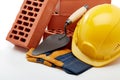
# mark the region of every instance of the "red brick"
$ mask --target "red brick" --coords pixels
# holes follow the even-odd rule
[[[37,47],[46,27],[47,26],[49,22],[56,5],[58,0],[24,0],[24,1],[18,14],[16,17],[16,18],[11,29],[8,34],[6,39],[16,45],[19,46],[23,47],[28,49]]]
[[[49,26],[47,30],[45,30],[44,37],[44,39],[49,36],[53,34],[64,34],[64,24],[66,20],[68,17],[69,16],[65,16],[59,15],[54,14],[51,19],[49,23]],[[68,45],[65,47],[70,48],[71,48],[71,44],[73,32],[76,25],[76,23],[72,24],[67,27],[67,35],[70,39],[70,41]]]
[[[44,39],[49,36],[55,34],[63,34],[65,32],[61,29],[48,29],[50,30],[45,30],[44,37]],[[68,43],[65,47],[70,49],[71,47],[72,38],[73,32],[69,30],[66,31],[68,32],[67,35],[70,39],[69,45]]]
[[[54,29],[62,29],[63,31],[65,22],[69,16],[59,15],[60,14],[55,14],[53,15],[52,16],[52,17],[48,25],[48,30],[51,29],[49,30]],[[76,27],[76,22],[74,23],[69,25],[67,28],[68,29],[72,31],[74,31],[75,25]]]
[[[82,6],[86,4],[90,6],[88,7],[91,8],[97,5],[107,3],[111,3],[111,0],[60,0],[60,13],[58,14],[63,15],[68,15],[66,16],[70,15],[75,11]]]
[[[45,38],[50,35],[55,34],[63,34],[64,32],[63,28],[64,30],[64,24],[67,18],[75,11],[79,8],[86,4],[90,6],[88,7],[91,8],[99,4],[107,3],[111,3],[111,0],[60,0],[59,7],[58,5],[57,11],[56,9],[57,14],[53,14],[51,19],[48,25],[48,30],[46,30],[44,34],[44,38]],[[76,26],[77,22],[73,23],[75,24],[71,24],[71,25],[67,27],[68,31],[68,33],[67,33],[70,38],[71,39],[72,39],[72,35]],[[67,48],[70,48],[71,42],[67,45]]]

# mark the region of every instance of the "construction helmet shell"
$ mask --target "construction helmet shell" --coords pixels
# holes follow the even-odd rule
[[[72,46],[72,51],[75,56],[79,59],[86,63],[96,67],[103,66],[113,61],[119,57],[120,55],[120,8],[117,7],[113,5],[109,4],[102,4],[97,6],[96,6],[90,9],[82,18],[78,23],[75,30],[73,35]]]

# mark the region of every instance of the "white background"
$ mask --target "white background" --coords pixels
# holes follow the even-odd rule
[[[7,35],[7,34],[11,27],[14,21],[16,16],[23,1],[24,0],[0,0],[0,80],[120,80],[120,59],[117,60],[113,63],[104,67],[100,68],[92,68],[84,73],[77,76],[68,74],[61,70],[53,68],[48,67],[41,64],[33,63],[27,61],[25,56],[26,50],[22,49],[23,48],[15,47],[14,45],[7,41],[5,39]],[[120,7],[120,0],[112,0],[112,4],[114,4]]]

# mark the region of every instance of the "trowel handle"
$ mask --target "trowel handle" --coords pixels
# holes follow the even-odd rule
[[[71,15],[66,21],[64,27],[64,32],[65,36],[61,38],[61,39],[65,37],[67,34],[67,26],[70,25],[70,24],[75,22],[76,21],[87,11],[88,7],[89,6],[85,5],[84,6],[80,8]]]
[[[76,21],[87,11],[88,7],[88,5],[84,5],[84,6],[75,11],[68,19],[70,22],[70,23],[74,23]]]

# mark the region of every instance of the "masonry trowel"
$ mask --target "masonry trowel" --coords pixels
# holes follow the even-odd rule
[[[85,5],[84,6],[75,11],[66,21],[64,27],[64,34],[54,34],[49,36],[45,39],[43,41],[34,51],[33,49],[32,55],[36,56],[43,53],[54,50],[61,48],[67,45],[70,41],[70,39],[67,35],[67,26],[75,22],[76,21],[87,11],[88,7],[89,6]]]

